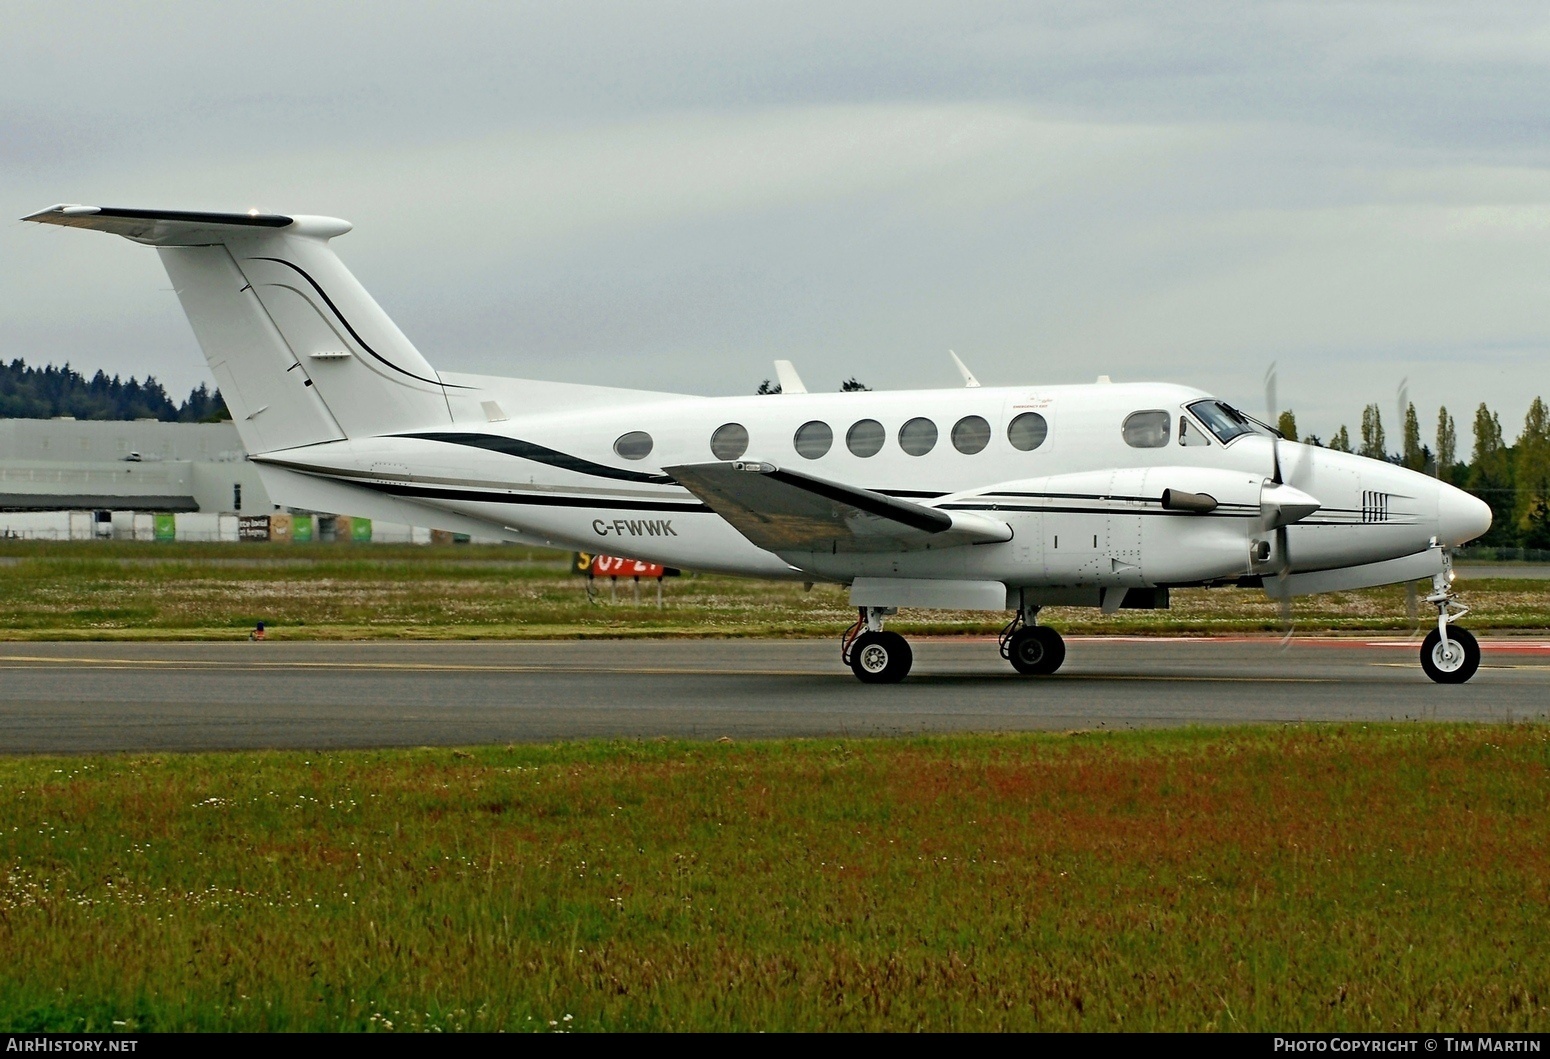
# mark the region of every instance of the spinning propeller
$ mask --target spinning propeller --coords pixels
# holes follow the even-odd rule
[[[1270,427],[1272,456],[1271,479],[1261,490],[1261,530],[1274,530],[1274,549],[1266,543],[1261,563],[1274,562],[1275,587],[1266,591],[1276,597],[1285,635],[1282,645],[1289,644],[1293,628],[1289,578],[1292,566],[1289,544],[1288,527],[1318,511],[1322,504],[1304,489],[1312,485],[1314,466],[1304,447],[1295,444],[1284,453],[1280,444],[1286,439],[1276,427]],[[1273,421],[1279,417],[1276,394],[1276,366],[1273,361],[1265,375],[1267,418]]]
[[[1282,524],[1275,526],[1275,553],[1280,568],[1276,571],[1278,608],[1284,633],[1283,645],[1289,644],[1293,631],[1293,620],[1291,598],[1287,590],[1287,581],[1290,571],[1290,559],[1287,527],[1290,523],[1275,519]],[[1265,378],[1267,425],[1274,424],[1278,421],[1276,364],[1273,360],[1268,369]],[[1272,453],[1272,486],[1284,486],[1280,448],[1281,436],[1278,429],[1271,439]],[[1262,499],[1262,510],[1267,506]]]

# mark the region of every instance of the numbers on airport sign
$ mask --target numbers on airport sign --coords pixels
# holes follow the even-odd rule
[[[665,576],[666,570],[663,565],[641,561],[635,559],[597,554],[592,556],[589,569],[592,576],[654,578],[661,578]]]

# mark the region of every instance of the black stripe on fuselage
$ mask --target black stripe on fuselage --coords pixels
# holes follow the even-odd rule
[[[979,494],[976,498],[995,497],[1003,496],[1021,498],[1087,500],[1092,501],[1124,501],[1146,503],[1160,503],[1160,497],[1152,497],[1112,494],[1087,494],[1052,492],[996,491],[991,493]]]
[[[677,483],[669,476],[609,467],[576,456],[519,439],[497,435],[466,432],[423,432],[396,436],[410,439],[427,440],[482,449],[525,459],[577,473],[615,480],[645,484],[672,485]]]
[[[415,498],[506,504],[522,506],[536,506],[686,513],[706,513],[712,511],[708,506],[698,503],[674,503],[571,496],[501,493],[487,490],[467,490],[376,482],[350,482],[350,484],[393,495]]]
[[[1155,517],[1171,517],[1202,518],[1217,517],[1247,519],[1259,517],[1259,511],[1255,509],[1236,513],[1219,508],[1209,513],[1174,511],[1159,509],[1117,509],[1098,506],[1086,507],[1067,505],[1045,505],[987,504],[954,503],[939,505],[935,510],[962,510],[996,512],[1055,513],[1071,513],[1113,516],[1129,515]]]

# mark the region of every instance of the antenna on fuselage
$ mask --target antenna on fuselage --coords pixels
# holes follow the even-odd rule
[[[791,361],[787,360],[775,360],[774,365],[781,390],[783,394],[804,394],[808,391]]]
[[[948,352],[951,359],[962,377],[966,388],[978,388],[981,384],[969,369],[951,348]]]

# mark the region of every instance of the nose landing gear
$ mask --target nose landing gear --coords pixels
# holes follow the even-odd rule
[[[913,655],[908,643],[901,635],[883,630],[883,617],[897,612],[895,608],[864,607],[859,609],[858,621],[842,636],[842,660],[851,667],[856,677],[864,683],[884,684],[901,682],[912,667]]]
[[[1476,640],[1466,629],[1450,629],[1446,640],[1438,630],[1431,630],[1424,640],[1420,654],[1422,666],[1428,677],[1437,683],[1454,684],[1467,682],[1478,668],[1482,653]]]
[[[1436,683],[1460,684],[1468,681],[1478,669],[1481,658],[1481,650],[1474,636],[1463,628],[1450,628],[1453,622],[1468,612],[1468,608],[1457,602],[1452,586],[1453,578],[1451,558],[1444,553],[1444,570],[1434,576],[1432,592],[1423,599],[1438,608],[1437,628],[1429,632],[1423,642],[1420,653],[1422,667],[1428,677]]]

